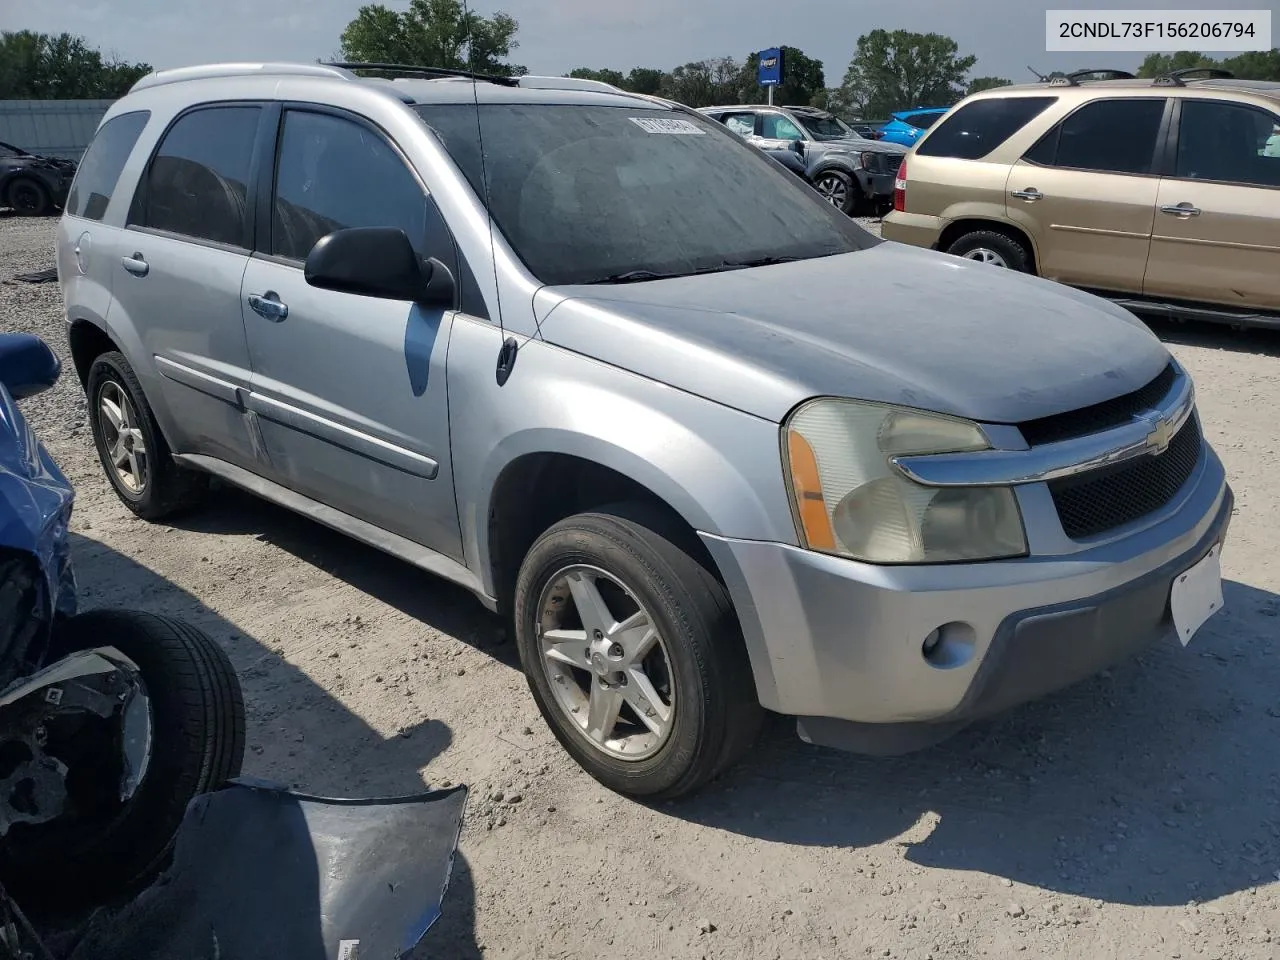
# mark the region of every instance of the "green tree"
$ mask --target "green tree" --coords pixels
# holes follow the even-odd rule
[[[617,87],[625,88],[626,79],[620,71],[606,68],[597,70],[588,68],[575,68],[566,75],[571,78],[594,80],[610,84]]]
[[[667,74],[660,69],[636,67],[628,73],[623,87],[631,92],[648,95],[658,95],[662,87]]]
[[[520,75],[526,72],[524,67],[507,63],[507,57],[519,45],[515,38],[519,22],[505,13],[499,12],[488,18],[466,11],[460,0],[409,0],[409,9],[398,12],[380,4],[363,5],[341,34],[342,58],[353,61],[375,62],[470,70],[483,73],[508,76]]]
[[[774,102],[781,105],[810,105],[816,96],[825,91],[824,65],[822,61],[811,58],[797,47],[783,47],[783,82],[774,89]],[[738,88],[732,102],[759,102],[764,99],[764,90],[759,84],[759,53],[750,53],[742,67]]]
[[[952,104],[963,95],[966,85],[965,77],[978,60],[974,55],[960,56],[958,45],[951,38],[935,33],[923,34],[900,30],[891,32],[879,28],[858,38],[856,53],[846,73],[842,86],[849,102],[856,103],[867,116],[884,116],[894,111],[921,106],[940,106]]]
[[[51,35],[29,31],[0,33],[0,99],[114,99],[124,95],[137,80],[151,71],[150,64],[130,63],[114,58],[104,58],[99,51],[88,46],[84,39],[69,34]]]
[[[1168,74],[1176,70],[1211,67],[1220,67],[1219,61],[1195,51],[1180,51],[1172,54],[1156,53],[1149,54],[1138,68],[1137,75],[1143,78],[1153,78]]]
[[[968,83],[965,95],[969,95],[983,91],[1011,85],[1011,81],[1003,78],[997,77],[985,76],[971,79]]]
[[[1220,61],[1195,51],[1182,51],[1172,54],[1152,54],[1147,56],[1138,70],[1138,76],[1146,78],[1158,77],[1178,70],[1214,68],[1227,70],[1239,79],[1273,81],[1280,81],[1280,48],[1267,51],[1253,51],[1226,58]]]
[[[677,67],[665,76],[658,95],[694,108],[722,104],[739,102],[737,97],[742,67],[734,58],[716,58],[692,62]]]

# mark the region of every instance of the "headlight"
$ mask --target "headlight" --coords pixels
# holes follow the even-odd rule
[[[875,164],[874,154],[869,152],[864,152],[860,154],[860,165],[863,170],[871,170],[874,168]]]
[[[873,403],[821,398],[798,408],[782,429],[789,487],[801,539],[807,548],[880,564],[939,563],[998,559],[1025,555],[1027,548],[1020,512],[1011,487],[928,488],[907,479],[890,462],[890,457],[982,450],[991,446],[978,425],[961,419]]]

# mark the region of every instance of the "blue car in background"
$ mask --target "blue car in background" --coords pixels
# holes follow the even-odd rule
[[[937,108],[921,108],[893,113],[890,120],[883,128],[880,139],[886,142],[895,143],[911,148],[928,128],[949,110],[949,106]]]

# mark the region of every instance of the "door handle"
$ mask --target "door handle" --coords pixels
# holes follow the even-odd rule
[[[1161,212],[1170,215],[1177,216],[1183,219],[1199,216],[1202,211],[1188,202],[1183,202],[1178,204],[1160,206]]]
[[[286,319],[289,311],[287,305],[280,301],[278,293],[272,291],[268,291],[263,294],[250,294],[247,299],[250,306],[257,314],[274,322],[279,322]]]
[[[140,277],[145,277],[149,271],[149,266],[140,252],[135,252],[130,256],[122,257],[121,262],[125,270],[133,275]]]
[[[1043,194],[1035,188],[1027,188],[1023,190],[1014,191],[1010,192],[1013,197],[1032,202],[1044,198]]]

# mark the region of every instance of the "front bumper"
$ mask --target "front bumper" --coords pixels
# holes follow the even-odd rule
[[[892,199],[895,187],[896,170],[890,173],[876,173],[859,169],[856,173],[859,186],[865,196],[872,199]]]
[[[1226,534],[1234,499],[1217,456],[1207,446],[1196,474],[1177,501],[1127,535],[1062,556],[1032,556],[1018,560],[943,566],[874,566],[780,544],[702,536],[732,594],[748,647],[762,705],[782,714],[870,725],[927,727],[926,734],[945,731],[1080,681],[1171,632],[1168,595],[1173,578],[1198,560]],[[957,643],[940,657],[926,660],[921,647],[931,632],[945,625]],[[803,722],[815,741],[831,743],[838,730],[811,718]]]

